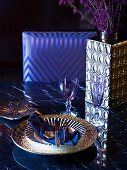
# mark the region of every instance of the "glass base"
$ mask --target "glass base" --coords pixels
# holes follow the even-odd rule
[[[68,111],[63,111],[59,114],[67,115],[76,116],[78,115],[78,112],[74,111],[66,112]]]

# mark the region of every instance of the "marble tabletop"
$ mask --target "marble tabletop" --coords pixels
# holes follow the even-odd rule
[[[102,116],[103,126],[97,128],[98,136],[96,142],[91,146],[83,151],[69,155],[54,156],[48,155],[39,155],[25,151],[17,147],[13,142],[11,137],[11,133],[14,127],[21,122],[26,119],[28,119],[28,116],[22,118],[18,120],[8,120],[5,118],[0,117],[0,170],[20,170],[24,169],[35,170],[39,170],[43,169],[50,170],[83,170],[87,169],[94,170],[99,170],[103,169],[110,170],[127,170],[127,104],[125,103],[112,109],[107,110],[103,108],[100,108],[100,113]],[[57,82],[51,83],[24,83],[20,82],[16,83],[0,83],[0,107],[4,104],[14,100],[27,100],[34,107],[40,112],[44,114],[60,114],[61,111],[65,110],[65,102],[59,89],[59,86]],[[79,113],[77,116],[86,120],[92,123],[92,118],[94,110],[93,105],[89,103],[85,102],[85,93],[84,82],[81,82],[76,96],[72,102],[72,109]]]

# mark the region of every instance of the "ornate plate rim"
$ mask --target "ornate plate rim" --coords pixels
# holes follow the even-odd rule
[[[21,116],[18,116],[16,117],[17,116],[13,117],[14,116],[10,117],[12,116],[9,117],[4,114],[2,116],[2,113],[0,113],[0,117],[3,118],[10,120],[18,120],[22,118],[31,114],[32,113],[36,112],[38,110],[35,108],[30,108],[29,111],[25,112],[27,113],[22,115],[22,114],[21,112]],[[6,113],[6,112],[5,111],[5,113]]]
[[[84,136],[79,139],[78,143],[74,146],[71,147],[64,150],[55,150],[50,152],[49,150],[45,152],[38,152],[40,151],[32,147],[31,145],[26,138],[25,134],[25,130],[28,124],[28,120],[26,120],[18,124],[14,129],[12,135],[12,139],[15,144],[20,148],[28,152],[36,154],[45,155],[63,155],[70,154],[85,150],[85,149],[89,147],[96,141],[97,137],[97,132],[96,127],[95,127],[90,123],[86,121],[87,120],[81,118],[68,115],[61,115],[55,114],[52,114],[48,115],[42,115],[43,118],[47,117],[50,118],[54,117],[57,118],[64,118],[72,120],[78,122],[83,125],[86,129],[86,132]]]

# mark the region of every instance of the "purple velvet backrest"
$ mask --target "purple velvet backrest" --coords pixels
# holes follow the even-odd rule
[[[22,36],[23,40],[23,78],[24,82],[30,81],[45,82],[53,81],[57,81],[65,77],[71,78],[76,77],[81,81],[85,81],[85,71],[86,49],[86,40],[96,35],[96,32],[23,32]]]

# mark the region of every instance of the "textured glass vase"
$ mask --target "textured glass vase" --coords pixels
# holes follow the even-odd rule
[[[99,38],[97,39],[87,39],[86,54],[86,88],[85,101],[92,103],[92,98],[90,88],[90,81],[93,76],[96,80],[96,77],[100,76],[104,78],[105,78],[106,82],[105,86],[103,99],[102,103],[102,107],[106,108],[113,107],[120,104],[124,102],[126,102],[127,98],[127,42],[126,40],[122,41],[117,40],[117,41],[110,40],[106,40],[106,41]]]

